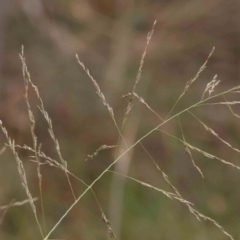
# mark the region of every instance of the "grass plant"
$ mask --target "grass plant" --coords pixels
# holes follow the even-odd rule
[[[160,133],[181,142],[194,167],[199,174],[204,178],[204,171],[195,163],[192,152],[194,151],[199,153],[211,160],[216,160],[221,163],[240,170],[240,167],[228,161],[190,144],[186,139],[181,121],[182,115],[187,114],[198,122],[205,130],[231,149],[239,153],[240,150],[218,135],[218,133],[201,120],[196,113],[198,108],[209,105],[224,105],[228,107],[231,114],[239,118],[232,108],[232,105],[238,105],[240,101],[227,101],[228,94],[239,93],[240,89],[240,85],[231,88],[218,93],[214,94],[220,82],[215,75],[207,85],[203,92],[200,100],[177,112],[175,110],[177,105],[190,89],[191,85],[195,83],[206,66],[213,53],[215,48],[212,49],[206,60],[191,80],[187,82],[183,90],[170,110],[165,116],[161,116],[136,91],[137,87],[140,82],[147,50],[154,32],[155,21],[152,28],[147,37],[146,46],[142,55],[139,67],[132,91],[122,96],[129,99],[120,127],[115,118],[114,110],[108,102],[98,83],[87,68],[76,54],[77,61],[80,66],[87,75],[93,84],[95,90],[111,118],[118,134],[118,139],[111,146],[107,145],[100,146],[94,153],[87,156],[86,160],[90,161],[95,158],[103,151],[111,149],[115,149],[115,157],[105,170],[89,185],[83,180],[69,171],[67,162],[63,157],[61,151],[60,144],[55,134],[50,116],[44,106],[44,102],[37,87],[31,79],[27,66],[23,47],[20,55],[25,91],[25,99],[27,106],[32,138],[32,146],[24,145],[22,146],[15,144],[15,140],[10,138],[7,130],[1,120],[0,125],[2,132],[5,136],[6,140],[6,145],[11,151],[16,162],[17,167],[21,182],[28,198],[22,202],[10,202],[8,205],[0,207],[0,209],[5,211],[2,215],[2,221],[8,209],[12,207],[30,203],[36,221],[39,228],[41,239],[45,240],[49,240],[53,233],[60,225],[63,220],[88,192],[92,193],[99,209],[100,216],[103,220],[107,228],[110,237],[116,239],[119,237],[114,234],[114,231],[101,205],[93,188],[105,174],[115,174],[120,176],[127,180],[131,181],[158,192],[170,199],[173,199],[179,202],[185,207],[200,221],[205,220],[210,222],[229,238],[233,240],[233,236],[229,233],[215,220],[201,213],[195,208],[194,204],[183,197],[178,189],[174,185],[167,174],[163,171],[143,144],[143,140],[151,136],[152,133]],[[41,169],[48,166],[57,168],[62,171],[67,179],[73,198],[73,202],[59,220],[52,227],[46,226],[45,220],[47,213],[44,208],[44,193],[42,187],[42,178]],[[123,174],[112,169],[114,165],[120,161],[123,157],[137,145],[141,147],[147,155],[149,160],[154,166],[172,190],[171,192],[159,188],[127,174]],[[136,101],[140,103],[149,110],[150,113],[156,115],[160,122],[151,130],[147,132],[132,144],[128,145],[123,132],[125,126],[129,115]],[[54,159],[44,153],[41,149],[41,145],[38,141],[35,129],[36,122],[29,99],[29,88],[33,89],[38,99],[39,103],[38,107],[47,124],[49,134],[54,144],[58,159]],[[20,148],[27,150],[34,155],[29,159],[36,164],[36,173],[38,177],[40,209],[38,210],[35,205],[36,198],[33,197],[28,186],[27,178],[25,170],[17,151]],[[177,137],[163,130],[162,127],[167,123],[174,120],[178,121],[182,137]],[[71,179],[73,178],[85,186],[85,189],[79,196],[75,193]],[[125,147],[123,153],[118,154],[118,148],[121,146]],[[39,214],[42,217],[42,221],[39,220]],[[0,155],[5,149],[4,147],[0,152]]]

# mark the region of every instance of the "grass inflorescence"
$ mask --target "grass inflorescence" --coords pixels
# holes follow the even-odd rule
[[[133,88],[130,92],[123,95],[128,101],[120,126],[118,124],[115,118],[114,110],[108,102],[98,83],[91,74],[89,70],[76,54],[77,62],[92,82],[96,92],[110,116],[117,131],[118,139],[111,145],[103,145],[87,156],[86,160],[97,158],[102,151],[115,149],[114,158],[112,161],[90,185],[83,180],[69,171],[67,160],[64,159],[62,154],[60,144],[55,134],[50,116],[44,106],[44,102],[37,87],[32,81],[28,70],[23,47],[20,55],[25,91],[24,97],[26,102],[30,125],[32,140],[32,146],[25,145],[21,146],[16,144],[14,140],[10,138],[7,130],[1,121],[0,126],[6,140],[6,146],[0,150],[0,155],[5,151],[6,147],[10,149],[15,160],[22,185],[27,195],[27,199],[21,202],[11,201],[8,205],[0,207],[3,212],[1,222],[8,209],[12,207],[30,203],[36,221],[43,240],[48,240],[52,234],[73,208],[77,205],[87,192],[92,192],[99,209],[99,214],[106,226],[110,237],[116,239],[118,234],[114,234],[114,229],[107,217],[108,214],[104,213],[103,209],[93,188],[102,177],[108,173],[122,177],[125,181],[130,180],[144,187],[149,188],[162,194],[171,200],[176,200],[185,206],[199,221],[204,220],[209,221],[219,229],[232,240],[234,239],[217,221],[199,212],[195,207],[193,203],[185,199],[166,173],[162,170],[153,157],[144,145],[143,140],[149,137],[153,133],[160,133],[174,139],[182,144],[196,171],[204,178],[204,170],[197,165],[194,159],[192,152],[197,152],[209,159],[218,161],[226,165],[240,170],[240,167],[222,158],[210,153],[191,144],[187,141],[181,121],[182,115],[187,114],[197,121],[203,128],[208,133],[212,135],[219,141],[238,153],[240,150],[221,137],[216,131],[201,120],[193,111],[204,106],[226,105],[234,116],[239,117],[233,110],[231,106],[239,104],[240,101],[227,101],[227,94],[239,93],[240,89],[240,85],[213,95],[220,82],[215,75],[205,88],[199,101],[177,112],[174,111],[179,102],[191,88],[192,84],[196,82],[200,75],[204,70],[215,49],[213,48],[203,65],[199,69],[196,74],[191,80],[187,82],[182,92],[169,112],[162,116],[148,104],[146,100],[139,95],[136,91],[137,87],[140,82],[148,47],[154,32],[155,21],[150,32],[147,36],[146,46],[143,53]],[[73,201],[66,211],[53,227],[46,226],[45,218],[47,214],[44,208],[44,193],[42,187],[42,178],[41,169],[46,166],[57,168],[64,172],[64,174],[67,179],[72,195]],[[118,163],[137,145],[141,147],[147,155],[148,159],[158,171],[164,180],[170,187],[172,191],[167,191],[129,175],[127,169],[123,172],[111,169]],[[157,116],[160,122],[151,130],[138,139],[129,144],[126,134],[123,133],[130,114],[136,100],[149,110],[149,112]],[[47,124],[50,137],[55,147],[58,159],[48,156],[42,151],[41,146],[38,140],[35,128],[36,122],[29,98],[29,88],[32,88],[39,101],[39,109]],[[26,171],[18,154],[17,149],[24,149],[31,152],[30,161],[36,163],[36,173],[38,178],[40,209],[38,210],[35,205],[36,198],[33,197],[28,186]],[[162,129],[165,124],[177,119],[181,133],[181,138],[174,135]],[[85,186],[85,189],[78,197],[73,188],[71,178],[73,178]],[[39,218],[40,214],[42,217],[42,224]],[[120,147],[122,150],[118,151]]]

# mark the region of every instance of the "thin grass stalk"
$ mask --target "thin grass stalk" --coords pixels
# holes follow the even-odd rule
[[[129,97],[129,101],[125,111],[120,132],[122,132],[126,123],[128,116],[133,106],[134,96],[136,88],[141,78],[144,62],[149,44],[153,35],[155,26],[157,22],[155,20],[152,27],[151,31],[148,33],[147,38],[147,39],[144,51],[141,58],[139,67],[136,78],[134,84],[133,88],[132,93],[122,96],[124,97],[128,96]],[[119,136],[117,144],[118,146],[120,141],[121,136],[119,133]],[[117,148],[115,153],[116,154],[118,149]],[[115,158],[117,157],[115,154]]]
[[[3,208],[3,213],[1,217],[0,218],[0,226],[1,226],[6,215],[9,209],[13,206],[14,200],[10,200],[12,201],[7,205],[5,206],[7,207]]]
[[[177,197],[177,195],[175,194],[164,190],[156,187],[152,185],[137,179],[133,177],[131,177],[127,175],[122,174],[118,172],[109,170],[108,172],[111,173],[116,174],[118,175],[134,181],[144,186],[154,190],[160,192],[167,197],[172,200],[172,199]],[[178,197],[177,199],[179,199]]]
[[[174,194],[163,190],[155,187],[149,184],[132,177],[125,175],[119,173],[114,171],[110,171],[108,172],[114,173],[131,180],[136,182],[144,186],[154,190],[162,193],[169,198],[171,199],[175,198],[174,199],[179,201],[182,203],[186,204],[189,208],[189,209],[200,221],[200,217],[201,219],[210,221],[212,223],[218,228],[227,236],[232,240],[234,240],[234,239],[230,234],[226,232],[224,228],[213,219],[206,216],[196,210],[192,207],[192,203],[184,200],[183,202],[183,198],[176,197],[178,196]]]
[[[25,88],[25,92],[24,96],[28,111],[28,114],[31,126],[31,133],[33,144],[35,156],[37,163],[37,172],[39,188],[40,199],[40,203],[41,207],[44,230],[45,234],[47,232],[46,227],[45,214],[43,201],[42,184],[42,176],[40,166],[40,161],[38,153],[38,146],[37,137],[35,133],[35,127],[36,123],[33,112],[32,111],[28,96],[29,86],[29,79],[31,79],[30,74],[27,69],[26,60],[25,62],[24,53],[24,49],[22,46],[22,51],[20,55],[20,57],[22,64],[22,72],[24,83]]]
[[[51,137],[54,143],[56,151],[61,162],[65,169],[65,174],[67,178],[68,183],[73,196],[75,202],[76,199],[70,179],[67,173],[67,163],[63,158],[61,152],[59,143],[56,137],[53,129],[52,122],[44,106],[43,101],[39,93],[39,91],[36,85],[34,85],[30,77],[30,73],[29,73],[24,55],[24,48],[22,45],[22,54],[20,57],[22,61],[22,63],[25,69],[25,73],[27,74],[28,78],[28,83],[31,84],[31,85],[34,90],[36,95],[40,102],[40,106],[39,107],[40,111],[43,115],[47,123],[49,128],[48,130]]]
[[[206,157],[210,159],[214,159],[219,161],[223,163],[224,164],[228,165],[239,170],[240,170],[240,166],[238,166],[234,164],[223,159],[211,154],[200,149],[186,142],[185,143],[186,146],[187,144],[187,147],[198,152],[202,154]],[[169,136],[178,140],[183,143],[184,143],[184,141],[183,140],[172,135],[162,130],[159,129],[157,130]]]
[[[227,104],[228,107],[233,116],[234,116],[240,119],[240,116],[234,112],[231,106]],[[223,97],[226,103],[227,102],[228,102],[224,94]]]
[[[139,144],[141,145],[143,149],[147,154],[156,168],[162,175],[164,179],[167,183],[173,190],[178,197],[181,201],[182,202],[186,204],[186,205],[189,209],[192,214],[199,220],[200,220],[198,216],[198,215],[195,214],[191,209],[188,203],[188,201],[183,198],[180,193],[177,189],[171,182],[169,179],[168,175],[163,171],[151,155],[143,145],[141,142]]]
[[[90,73],[89,69],[85,66],[83,62],[81,62],[77,54],[76,53],[76,58],[78,63],[82,68],[84,71],[88,76],[92,82],[96,90],[97,95],[101,98],[103,104],[107,109],[112,119],[117,130],[119,135],[120,135],[122,139],[123,137],[116,121],[114,114],[114,112],[111,106],[107,103],[106,99],[97,82]],[[126,144],[125,141],[124,144]]]
[[[191,152],[189,148],[187,143],[186,142],[185,137],[184,135],[182,126],[180,121],[180,117],[178,117],[178,121],[182,136],[183,142],[185,149],[186,152],[189,156],[191,160],[194,167],[199,172],[203,179],[204,177],[204,176],[201,170],[196,164],[194,160]]]
[[[157,22],[156,20],[155,20],[152,27],[151,31],[149,32],[147,36],[147,40],[144,51],[142,55],[138,71],[136,79],[134,85],[132,93],[134,93],[136,89],[137,85],[139,82],[141,78],[142,72],[143,67],[145,58],[149,44],[153,35],[155,26]]]
[[[30,205],[32,209],[32,210],[42,238],[44,238],[43,230],[42,229],[38,219],[36,207],[34,203],[34,199],[31,194],[28,186],[27,179],[24,167],[22,161],[19,157],[17,151],[16,153],[15,142],[9,136],[7,131],[5,127],[3,127],[2,122],[0,119],[0,127],[7,140],[7,141],[12,152],[17,165],[18,172],[20,177],[21,183],[24,189],[29,200]]]
[[[179,198],[178,200],[184,203],[188,208],[191,213],[200,221],[201,221],[201,218],[205,220],[207,220],[214,224],[217,228],[218,228],[226,235],[232,240],[233,240],[233,238],[229,233],[225,231],[223,227],[217,223],[214,219],[208,217],[202,214],[192,207],[192,204],[185,200],[181,195],[174,185],[170,182],[168,176],[163,172],[159,166],[152,157],[151,155],[149,155],[149,156],[153,163],[156,167],[162,174],[167,183],[169,184]],[[162,132],[167,134],[173,137],[181,141],[183,141],[182,140],[163,131]],[[150,152],[146,151],[147,154],[149,154],[149,153]],[[145,149],[143,145],[142,147]],[[141,141],[140,144],[142,144]],[[161,131],[160,129],[159,131]]]
[[[115,239],[117,239],[110,225],[110,223],[107,219],[107,218],[96,195],[93,189],[91,187],[91,191],[97,203],[97,207],[98,206],[101,213],[102,218],[105,223],[107,226],[109,231],[110,236]],[[46,160],[46,164],[50,165],[49,166],[58,168],[64,171],[65,171],[65,167],[63,166],[57,161],[53,159],[48,156],[43,152],[40,152],[40,148],[39,150],[39,157],[40,157]],[[81,182],[84,186],[89,187],[86,182],[81,179],[72,173],[68,170],[67,169],[67,173],[73,177],[77,180]],[[17,148],[19,148],[27,150],[34,153],[36,151],[30,147],[26,145],[22,146],[16,145]],[[108,222],[107,224],[106,223],[106,219]],[[39,164],[43,164],[45,163],[41,163]],[[32,161],[35,162],[37,161]],[[1,206],[0,209],[1,211]],[[35,157],[34,155],[33,157]]]
[[[147,41],[141,59],[139,67],[136,78],[134,84],[132,92],[122,97],[128,97],[128,104],[125,111],[120,132],[117,143],[117,146],[124,144],[126,149],[127,149],[125,137],[127,137],[131,144],[135,141],[135,137],[137,133],[137,130],[139,122],[138,118],[134,120],[134,125],[129,129],[125,130],[125,126],[128,117],[133,106],[135,96],[142,104],[143,104],[147,107],[154,112],[144,100],[144,99],[139,97],[135,92],[137,85],[140,81],[145,58],[150,41],[154,32],[155,24],[156,26],[156,21],[154,21],[151,31],[147,34]],[[113,219],[114,223],[114,227],[116,228],[116,232],[120,234],[121,216],[121,210],[123,194],[124,190],[125,180],[117,178],[113,175],[111,186],[110,195],[110,199],[109,210],[111,219]],[[115,165],[115,169],[118,169],[123,175],[128,173],[131,160],[132,151],[130,151],[125,157],[124,161],[119,162]],[[117,147],[115,153],[115,159],[117,158],[118,154],[121,150]],[[122,140],[123,144],[119,144]],[[115,191],[117,187],[118,191]]]
[[[240,104],[240,101],[232,101],[230,102],[221,102],[211,103],[199,104],[199,106],[206,106],[221,105],[229,105],[227,106],[231,105],[235,105]]]
[[[212,80],[208,83],[204,91],[202,97],[202,101],[204,98],[206,93],[208,92],[210,97],[215,88],[220,82],[220,80],[217,80],[217,75],[215,75]]]
[[[134,92],[135,88],[134,87],[133,93],[130,93],[123,96],[124,97],[129,97],[129,103],[126,109],[124,118],[121,131],[122,130],[127,119],[127,116],[131,110],[133,106],[133,101],[135,96],[139,101],[139,102],[144,104],[148,109],[156,115],[162,120],[163,120],[144,100],[144,99],[140,97]],[[141,70],[143,65],[144,59],[146,52],[147,45],[146,47],[140,64],[140,70],[138,73],[137,80],[139,81],[141,74]],[[207,63],[208,59],[207,59],[206,63],[201,67],[199,71],[195,77],[190,83],[188,87],[196,80],[200,73],[204,69],[204,65]],[[191,154],[190,150],[187,148],[189,154],[192,161],[194,165],[200,172],[203,177],[203,175],[201,171],[196,165]],[[149,156],[155,164],[156,165],[157,165],[153,158],[151,157],[150,153],[146,150],[142,144],[141,142],[140,144],[141,146],[144,150]],[[174,188],[179,195],[180,195],[176,189],[174,186]],[[153,32],[154,27],[153,25],[152,34]],[[149,41],[148,40],[147,44],[148,46]],[[119,141],[118,139],[118,143],[119,145]],[[212,53],[211,51],[210,56]],[[147,39],[150,40],[150,39],[151,38]],[[210,58],[210,57],[211,56],[207,57]],[[158,165],[157,167],[159,168]],[[136,84],[135,85],[136,87]]]
[[[114,148],[115,148],[119,145],[113,145],[111,146],[107,145],[103,145],[101,146],[97,149],[95,150],[93,154],[89,154],[85,160],[86,161],[90,160],[88,159],[92,159],[94,158],[102,151]]]
[[[109,197],[109,217],[113,225],[115,231],[118,237],[121,238],[122,211],[124,191],[125,187],[125,180],[124,178],[120,178],[115,175],[113,175],[111,181]],[[124,129],[122,133],[123,137],[129,146],[135,142],[140,122],[140,116],[139,114],[135,114],[131,120],[132,120]],[[122,173],[123,174],[128,174],[129,169],[131,162],[133,154],[133,151],[129,151],[124,157],[121,162],[120,160],[114,167],[114,171],[115,170]],[[120,145],[118,149],[118,152],[115,154],[116,156],[120,154],[125,151],[128,146],[126,146],[123,142],[123,140],[121,140]]]
[[[205,129],[205,130],[209,132],[223,143],[233,150],[239,153],[240,153],[240,150],[234,147],[229,143],[222,138],[211,128],[204,123],[195,115],[190,111],[189,112],[194,118],[198,120],[198,121]]]
[[[128,152],[137,145],[144,139],[160,128],[162,126],[171,120],[179,116],[193,108],[197,107],[198,105],[199,104],[205,102],[210,99],[217,98],[215,97],[221,96],[232,91],[234,91],[240,88],[240,84],[239,86],[236,86],[223,92],[209,97],[208,98],[198,102],[187,108],[170,117],[163,122],[158,125],[150,131],[143,136],[133,144],[123,153],[116,159],[100,174],[78,198],[68,209],[62,216],[59,220],[48,233],[44,240],[47,240],[52,233],[59,225],[62,221],[68,214],[73,208],[82,198],[102,177],[109,169],[113,166]],[[233,239],[232,236],[231,239]]]
[[[173,111],[181,99],[186,93],[189,89],[190,86],[197,80],[200,75],[204,70],[206,68],[207,64],[213,53],[215,49],[215,47],[213,47],[205,62],[204,63],[200,68],[194,77],[194,78],[187,82],[186,86],[185,86],[184,90],[180,96],[179,96],[177,100],[174,104],[170,111],[167,115],[166,119],[170,116]]]
[[[146,44],[141,58],[139,67],[132,91],[127,108],[126,108],[122,124],[121,131],[122,131],[124,127],[127,120],[127,118],[133,106],[133,103],[135,91],[138,84],[140,80],[142,75],[142,71],[144,63],[148,48],[150,42],[153,35],[155,26],[157,22],[156,20],[155,20],[152,27],[151,31],[148,33],[147,38]],[[119,145],[119,142],[118,143]]]
[[[158,128],[162,126],[166,123],[178,116],[179,116],[184,113],[193,108],[199,104],[199,102],[185,109],[178,113],[167,119],[162,123],[161,123],[154,128],[146,134],[143,136],[133,144],[125,151],[119,156],[93,181],[89,186],[78,198],[69,208],[63,215],[55,225],[49,232],[47,236],[46,236],[44,240],[47,240],[51,234],[58,226],[61,222],[68,214],[72,209],[81,199],[95,184],[95,183],[99,181],[104,174],[113,166],[128,152],[137,145],[144,139],[154,132],[154,131],[158,130]]]
[[[14,200],[13,200],[9,203],[11,204],[0,206],[0,210],[3,210],[8,209],[13,207],[22,206],[29,203],[29,199],[26,199],[22,201],[17,201],[17,202]],[[32,199],[34,203],[36,201],[39,199],[37,198],[34,198]],[[10,205],[10,208],[9,206]]]

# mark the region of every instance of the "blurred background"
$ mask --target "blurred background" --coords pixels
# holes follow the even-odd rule
[[[142,54],[146,44],[146,37],[156,19],[157,23],[146,55],[142,76],[136,91],[162,118],[166,118],[168,113],[190,79],[194,76],[214,46],[216,47],[206,69],[175,109],[175,113],[200,100],[207,83],[217,74],[221,82],[215,91],[219,92],[239,84],[240,70],[240,2],[236,0],[180,0],[176,1],[156,0],[143,1],[125,0],[94,0],[88,1],[78,0],[17,0],[0,1],[0,118],[17,144],[32,146],[29,122],[26,105],[23,98],[24,90],[19,54],[23,45],[32,80],[37,86],[53,123],[55,133],[60,143],[63,157],[68,163],[69,170],[89,184],[105,169],[124,148],[101,151],[96,158],[85,160],[88,154],[92,154],[101,145],[116,145],[118,140],[118,132],[108,112],[95,92],[92,82],[78,64],[75,57],[76,52],[88,68],[98,83],[108,102],[113,108],[118,126],[120,127],[128,101],[121,96],[132,91]],[[153,240],[188,239],[202,240],[211,239],[228,239],[223,233],[209,222],[200,222],[188,211],[187,207],[135,182],[107,172],[94,187],[98,199],[118,239],[149,239]],[[144,146],[180,192],[184,198],[194,203],[196,209],[217,221],[237,239],[240,239],[240,191],[239,187],[240,172],[215,160],[208,159],[196,152],[192,152],[193,157],[205,176],[204,180],[192,165],[191,160],[185,151],[182,143],[156,131],[143,141]],[[50,237],[54,239],[110,239],[107,229],[92,193],[88,192],[63,221]],[[73,198],[65,175],[62,170],[45,165],[41,168],[43,177],[43,193],[47,230],[49,231],[73,202]],[[186,113],[180,117],[185,137],[189,143],[235,164],[239,164],[239,155],[204,130],[203,126],[190,115]],[[121,159],[114,169],[165,190],[171,190],[139,144]],[[42,239],[29,204],[9,209],[0,226],[0,239]],[[193,110],[196,115],[223,138],[239,149],[239,119],[233,116],[226,106],[205,106]],[[6,205],[12,200],[21,201],[27,198],[20,181],[15,161],[9,148],[0,157],[0,205]],[[130,145],[160,123],[159,119],[136,100],[123,131],[126,142]],[[36,132],[43,151],[48,155],[57,159],[55,149],[47,130],[47,125],[37,107],[39,103],[33,91],[30,91],[30,99],[37,122]],[[29,161],[29,152],[20,149],[19,154],[26,170],[30,191],[34,197],[39,197],[38,182],[36,165]],[[176,118],[165,125],[162,129],[181,138],[181,132]],[[71,178],[74,190],[77,196],[83,192],[85,188],[81,183]],[[5,137],[0,133],[0,148],[4,147]],[[39,200],[36,204],[42,225]],[[238,106],[234,108],[235,113],[240,113]],[[229,99],[240,99],[231,95]]]

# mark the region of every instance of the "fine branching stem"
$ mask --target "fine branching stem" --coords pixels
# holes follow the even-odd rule
[[[102,177],[109,169],[113,166],[128,152],[137,145],[143,140],[153,133],[153,132],[157,130],[162,126],[171,120],[179,116],[193,108],[197,107],[198,105],[207,101],[210,99],[223,95],[239,88],[240,88],[240,86],[239,86],[232,88],[223,92],[210,97],[206,99],[200,101],[187,108],[172,116],[167,119],[163,122],[158,125],[150,131],[143,136],[133,144],[125,151],[119,156],[92,182],[89,186],[77,199],[69,208],[63,215],[50,231],[44,239],[45,240],[47,240],[52,233],[59,225],[62,221],[68,214],[73,208],[82,198]]]
[[[7,205],[0,207],[3,212],[0,219],[0,225],[9,209],[15,206],[21,206],[29,202],[38,227],[43,240],[49,240],[52,234],[62,222],[69,213],[80,201],[88,192],[92,193],[101,214],[101,217],[105,224],[111,238],[117,239],[114,233],[107,217],[93,188],[100,179],[107,173],[111,173],[116,179],[123,181],[123,187],[125,180],[129,180],[148,188],[161,193],[170,199],[174,199],[182,203],[199,221],[205,220],[210,222],[232,240],[234,239],[220,224],[213,219],[197,211],[192,203],[182,197],[181,193],[170,180],[168,176],[163,170],[144,145],[143,141],[155,132],[160,132],[178,141],[184,148],[195,170],[204,178],[203,172],[194,160],[193,155],[197,152],[203,156],[211,160],[216,160],[221,163],[234,168],[240,171],[240,167],[228,161],[190,144],[182,122],[182,115],[186,113],[190,114],[205,130],[219,141],[234,151],[240,153],[240,149],[233,146],[210,127],[192,111],[201,107],[211,106],[214,107],[220,105],[227,106],[233,116],[240,118],[233,110],[234,105],[240,104],[240,101],[227,101],[227,94],[240,93],[240,85],[231,88],[222,92],[212,95],[220,82],[216,74],[206,86],[202,93],[199,101],[186,107],[182,110],[175,111],[176,106],[186,94],[191,86],[199,77],[207,65],[209,60],[213,53],[215,48],[213,47],[206,60],[191,80],[187,82],[183,91],[164,118],[157,113],[136,91],[138,85],[141,79],[144,63],[149,45],[155,29],[156,21],[154,21],[151,31],[147,34],[146,44],[140,62],[134,83],[131,91],[122,97],[129,99],[120,125],[118,125],[113,109],[107,101],[98,83],[91,74],[89,70],[79,58],[76,54],[77,61],[92,83],[96,92],[111,118],[117,131],[117,145],[102,145],[91,154],[87,156],[86,160],[95,158],[104,150],[116,148],[113,161],[89,184],[68,170],[68,165],[62,154],[59,142],[54,131],[52,121],[47,112],[37,86],[32,81],[27,66],[23,47],[20,55],[25,91],[24,96],[27,107],[28,117],[30,121],[30,126],[32,143],[32,147],[28,145],[16,145],[14,139],[10,138],[7,130],[0,119],[0,129],[5,136],[7,142],[4,147],[0,149],[0,156],[5,150],[7,146],[10,149],[15,160],[22,185],[28,198],[20,203],[13,200]],[[62,170],[66,176],[74,201],[67,210],[48,232],[46,227],[42,180],[42,169],[45,165]],[[141,147],[149,160],[157,170],[160,175],[172,190],[169,192],[128,175],[128,168],[131,158],[132,149],[138,145]],[[57,159],[48,156],[42,151],[41,144],[38,140],[36,132],[36,121],[33,109],[29,99],[29,92],[32,88],[40,103],[38,107],[47,124],[49,134],[53,143],[57,155]],[[135,132],[132,125],[129,129],[127,123],[131,111],[136,100],[153,114],[158,117],[159,121],[152,129],[144,134],[137,141],[138,125],[135,120]],[[36,164],[36,173],[38,178],[38,182],[40,206],[43,222],[43,228],[38,218],[38,212],[34,202],[39,198],[33,198],[29,188],[25,169],[18,153],[18,149],[24,149],[31,153],[30,161]],[[178,137],[163,130],[163,126],[173,120],[177,120],[182,137]],[[72,186],[71,177],[84,185],[84,191],[77,197]],[[119,162],[124,156],[129,158],[125,170],[116,171],[117,167],[124,162]],[[114,203],[121,207],[121,200]],[[120,213],[116,222],[121,222]],[[120,224],[114,224],[117,225],[116,229],[120,229]],[[124,187],[117,189],[123,192]],[[218,102],[219,97],[224,99]],[[118,230],[114,231],[118,236]],[[113,185],[115,190],[117,184]],[[120,145],[123,149],[118,149]],[[117,176],[124,177],[122,179]],[[115,166],[114,170],[111,168]]]

